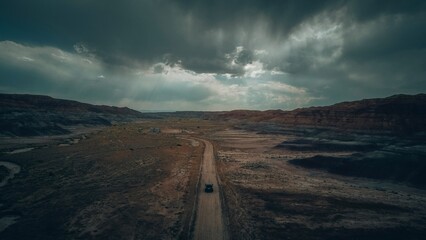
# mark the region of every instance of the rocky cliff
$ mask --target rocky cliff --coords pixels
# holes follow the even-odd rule
[[[360,130],[385,131],[407,132],[422,131],[426,131],[426,94],[419,94],[417,95],[397,95],[385,98],[368,99],[357,101],[339,103],[331,106],[303,108],[290,111],[275,110],[263,111],[251,111],[239,110],[220,113],[216,117],[229,120],[233,119],[242,120],[246,120],[254,122],[271,122],[285,125],[300,126],[319,127],[345,129]]]

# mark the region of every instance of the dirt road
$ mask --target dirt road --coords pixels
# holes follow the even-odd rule
[[[199,240],[209,240],[227,239],[225,231],[225,228],[222,216],[222,211],[217,176],[212,144],[208,141],[200,139],[205,145],[199,188],[197,211],[194,234],[194,239]],[[214,187],[214,191],[211,193],[204,192],[205,183],[212,183]]]

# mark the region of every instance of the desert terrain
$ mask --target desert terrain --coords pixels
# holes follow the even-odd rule
[[[198,181],[200,165],[202,161],[204,145],[202,141],[188,138],[196,130],[198,136],[202,136],[204,131],[212,131],[211,123],[187,120],[182,122],[178,120],[164,121],[158,120],[112,126],[69,138],[51,138],[24,140],[22,144],[14,143],[12,148],[9,139],[3,137],[1,158],[2,182],[0,200],[0,239],[143,239],[185,239],[190,236],[190,229],[196,195],[195,187]],[[11,166],[18,166],[20,170],[9,177],[7,168],[14,170]]]
[[[28,104],[21,99],[4,104],[1,121],[3,130],[0,135],[0,239],[423,239],[426,234],[426,136],[422,126],[410,126],[425,119],[423,94],[409,113],[391,107],[396,100],[409,105],[414,101],[412,97],[395,97],[382,100],[363,101],[341,105],[288,112],[276,111],[254,112],[248,111],[224,112],[185,112],[140,114],[124,108],[85,105],[77,102],[66,102],[73,112],[69,117],[66,110],[57,105],[28,110]],[[309,125],[309,121],[317,122],[324,113],[334,125],[314,124]],[[364,112],[359,124],[347,119],[359,112]],[[280,122],[296,118],[308,125]],[[204,191],[205,184],[213,184],[213,193]],[[55,118],[38,117],[47,113]],[[85,121],[73,121],[81,115]],[[405,120],[409,127],[397,124]],[[383,108],[393,110],[385,115]],[[20,120],[22,114],[29,118]],[[380,121],[382,128],[377,127]]]
[[[282,142],[293,142],[302,137],[288,134],[260,134],[252,131],[229,129],[215,133],[212,137],[216,141],[219,170],[223,182],[229,217],[232,239],[421,239],[426,230],[426,190],[408,186],[395,181],[339,175],[319,170],[299,167],[290,162],[296,159],[308,159],[319,154],[334,157],[350,155],[357,152],[352,145],[345,149],[339,144],[334,144],[340,147],[336,150],[320,148],[302,149],[290,149],[282,147]]]
[[[91,132],[60,140],[60,138],[44,139],[41,143],[25,141],[14,150],[9,144],[2,144],[1,162],[16,167],[11,177],[2,176],[7,182],[0,188],[0,235],[2,239],[205,239],[313,239],[420,239],[426,231],[426,191],[407,183],[390,180],[369,178],[330,173],[325,170],[301,167],[291,161],[307,159],[319,155],[339,157],[367,151],[373,137],[363,136],[370,141],[366,143],[349,141],[328,143],[335,146],[308,148],[306,142],[296,145],[303,139],[313,141],[314,137],[311,133],[304,138],[294,132],[268,133],[252,126],[248,129],[236,128],[225,122],[215,122],[197,119],[164,119],[160,120],[149,120],[96,129]],[[213,182],[215,187],[214,195],[202,192],[205,182]],[[210,156],[210,168],[202,165],[206,154]],[[416,149],[424,150],[424,145],[417,144]]]
[[[0,0],[0,240],[426,240],[426,0],[204,0]]]

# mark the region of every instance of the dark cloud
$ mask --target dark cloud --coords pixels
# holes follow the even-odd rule
[[[223,60],[223,55],[234,50],[235,46],[243,43],[234,33],[235,29],[242,27],[249,31],[255,21],[262,19],[268,22],[272,32],[286,33],[303,20],[328,6],[326,1],[305,2],[297,1],[166,1],[137,1],[131,0],[119,1],[61,1],[47,0],[35,1],[17,0],[2,3],[0,14],[0,26],[3,40],[10,40],[38,44],[46,44],[69,50],[75,43],[84,42],[106,61],[114,64],[121,63],[129,64],[129,60],[146,61],[150,62],[159,60],[165,54],[170,54],[190,62],[200,59],[214,59],[210,62],[205,61],[198,67],[204,71],[214,71],[220,69],[227,71],[217,61]],[[218,29],[223,31],[223,38],[215,40],[211,35]],[[193,66],[196,71],[198,66],[194,63],[186,65]]]
[[[216,74],[216,79],[228,86],[240,86],[239,90],[250,84],[256,85],[252,78],[257,78],[259,82],[271,81],[289,85],[305,90],[306,97],[314,100],[302,104],[326,104],[338,101],[389,95],[397,93],[414,93],[426,91],[425,77],[426,61],[426,1],[420,0],[404,1],[395,0],[385,1],[330,0],[320,1],[296,0],[226,0],[210,1],[188,0],[125,0],[121,1],[105,0],[68,1],[46,0],[16,0],[0,2],[0,41],[11,41],[21,45],[25,51],[33,51],[38,47],[50,47],[75,55],[72,59],[95,59],[97,69],[67,72],[82,81],[64,81],[60,84],[50,77],[71,79],[57,74],[66,70],[42,54],[50,51],[40,50],[31,57],[45,59],[43,70],[22,66],[31,56],[15,49],[21,60],[12,66],[5,59],[0,67],[1,89],[28,91],[37,91],[64,92],[74,84],[80,84],[99,75],[115,75],[114,80],[109,79],[99,90],[99,95],[92,99],[102,99],[114,89],[115,100],[130,98],[146,101],[144,96],[161,101],[172,101],[177,100],[198,102],[213,98],[216,92],[205,85],[189,84],[187,80],[175,85],[170,76],[159,79],[158,91],[147,82],[142,86],[151,90],[128,94],[136,80],[118,80],[121,73],[128,78],[135,79],[127,73],[150,70],[155,75],[165,76],[170,69],[186,71],[183,76],[204,78],[209,74]],[[251,106],[256,100],[265,102],[269,95],[258,92],[247,98]],[[27,78],[39,79],[38,84],[28,83]],[[259,108],[267,108],[278,104],[259,104]],[[78,98],[87,93],[68,93]],[[70,66],[77,68],[82,66],[74,61]],[[87,91],[96,91],[94,87],[86,87]],[[59,72],[51,74],[52,68]],[[265,92],[271,89],[262,87]],[[280,93],[273,92],[274,97]]]
[[[17,0],[2,4],[0,21],[4,40],[15,40],[40,44],[47,44],[69,50],[75,43],[84,42],[106,61],[115,62],[133,59],[142,61],[146,60],[159,59],[164,54],[188,50],[187,41],[183,39],[185,33],[182,29],[184,19],[173,8],[169,7],[165,1],[87,1],[51,1],[47,0],[37,1],[27,1]]]
[[[253,60],[253,55],[252,51],[244,49],[237,53],[237,55],[235,61],[236,64],[244,65],[249,64],[251,64]]]
[[[396,0],[387,1],[379,0],[361,1],[351,0],[353,1],[348,1],[347,6],[350,15],[358,21],[366,21],[374,19],[381,16],[391,15],[398,14],[415,14],[421,12],[423,12],[426,5],[426,2],[422,0],[398,1]]]
[[[340,5],[340,1],[326,1],[290,0],[268,0],[270,1],[248,0],[208,1],[186,0],[177,0],[182,9],[188,13],[196,17],[204,27],[211,28],[227,28],[234,29],[239,26],[244,25],[249,28],[251,27],[253,22],[261,18],[265,19],[273,32],[286,33],[305,20],[326,9],[331,10]]]
[[[345,33],[345,57],[356,60],[366,58],[379,57],[391,53],[421,49],[426,47],[426,15],[423,13],[420,14],[406,15],[389,15],[378,20],[363,24],[361,23],[356,26],[355,30],[359,28],[360,32],[349,31]]]

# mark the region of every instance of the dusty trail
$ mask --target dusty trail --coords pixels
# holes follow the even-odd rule
[[[227,239],[223,219],[217,176],[212,144],[209,141],[198,139],[204,142],[205,147],[202,165],[201,176],[199,188],[197,211],[194,234],[194,239],[199,240],[209,240]],[[204,192],[205,183],[212,183],[214,186],[214,191],[211,193]]]

